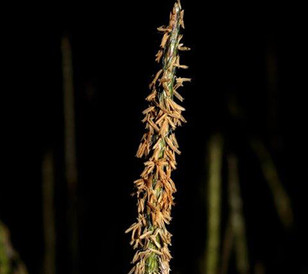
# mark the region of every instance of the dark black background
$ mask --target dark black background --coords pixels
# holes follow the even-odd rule
[[[79,182],[80,264],[80,273],[128,273],[133,252],[129,245],[129,236],[123,233],[136,217],[135,199],[129,195],[133,190],[133,182],[142,170],[142,162],[134,157],[143,129],[141,112],[146,106],[144,99],[148,93],[148,83],[157,69],[154,59],[161,37],[155,28],[167,22],[172,0],[138,1],[64,3],[48,2],[41,6],[30,4],[13,9],[12,15],[4,26],[3,77],[2,87],[3,121],[2,128],[4,135],[2,162],[4,162],[0,195],[0,217],[9,226],[13,243],[28,267],[30,273],[42,273],[43,241],[41,195],[41,161],[46,150],[54,149],[56,163],[56,191],[57,259],[58,273],[70,273],[67,261],[67,237],[65,216],[66,198],[63,152],[63,100],[60,38],[65,34],[69,36],[72,46],[76,108],[76,129]],[[182,91],[188,124],[178,130],[177,134],[182,151],[174,178],[177,185],[176,204],[170,229],[174,236],[171,249],[174,257],[171,264],[174,273],[198,273],[198,262],[204,249],[206,216],[202,196],[206,176],[206,144],[209,136],[218,131],[224,135],[229,148],[239,154],[247,231],[252,268],[257,261],[265,265],[266,273],[308,273],[307,254],[307,227],[305,223],[307,216],[307,110],[306,103],[307,81],[307,50],[305,17],[300,6],[257,2],[247,4],[183,0],[186,27],[184,41],[193,51],[183,54],[182,62],[190,66],[189,71],[181,71],[180,75],[192,78],[192,84],[188,84]],[[265,143],[271,152],[292,202],[295,218],[294,228],[285,231],[276,214],[269,189],[261,175],[257,160],[248,147],[248,136],[257,137]],[[276,75],[273,92],[270,82],[268,60],[274,60]],[[237,118],[231,115],[227,108],[233,101],[237,102],[241,114]]]

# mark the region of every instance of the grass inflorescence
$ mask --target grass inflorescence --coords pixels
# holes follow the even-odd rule
[[[191,79],[176,76],[177,69],[185,69],[189,67],[180,64],[179,51],[190,50],[181,43],[182,37],[180,31],[184,26],[183,18],[184,14],[179,1],[176,2],[170,15],[170,21],[168,26],[159,27],[158,30],[163,33],[163,36],[159,51],[156,55],[156,61],[161,65],[161,69],[157,72],[150,85],[150,93],[146,100],[150,105],[143,111],[144,117],[142,121],[145,125],[146,132],[143,136],[136,156],[139,158],[145,157],[144,169],[139,179],[134,182],[136,190],[138,213],[137,221],[126,232],[132,232],[131,241],[131,245],[137,250],[132,261],[134,265],[130,272],[137,274],[146,273],[150,274],[159,273],[165,274],[170,272],[169,262],[172,257],[168,248],[171,243],[171,235],[165,226],[171,222],[171,209],[174,204],[174,199],[173,195],[176,191],[176,187],[171,177],[172,171],[176,169],[176,154],[180,154],[179,146],[174,133],[177,127],[186,122],[182,114],[185,109],[176,102],[175,99],[182,102],[184,98],[179,94],[178,89],[187,81]]]

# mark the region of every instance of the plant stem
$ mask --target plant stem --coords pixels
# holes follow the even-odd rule
[[[54,157],[52,151],[47,151],[44,156],[42,167],[42,171],[43,179],[42,177],[43,185],[42,189],[43,197],[43,215],[44,237],[44,253],[43,274],[56,274],[56,238],[55,219],[54,196],[55,179],[54,176]]]
[[[229,179],[228,177],[229,189],[229,194],[230,216],[231,224],[234,237],[234,244],[236,259],[236,266],[239,274],[249,274],[249,268],[248,247],[246,235],[246,231],[243,211],[242,204],[242,198],[240,189],[238,167],[238,158],[234,155],[229,155],[227,160],[228,162],[228,171]]]
[[[267,182],[272,194],[277,213],[283,225],[288,228],[292,225],[293,221],[293,212],[290,198],[279,177],[278,171],[276,166],[272,158],[270,153],[262,142],[256,139],[251,141],[251,146],[259,160],[264,177]]]
[[[0,221],[0,274],[7,274],[11,271],[10,268],[9,259],[7,253],[7,246],[6,241],[7,237],[7,233],[6,229],[2,223]]]
[[[220,135],[216,135],[211,138],[209,145],[209,175],[207,191],[208,197],[207,205],[208,211],[208,226],[206,251],[205,268],[205,274],[216,274],[218,270],[219,256],[220,241],[221,209],[221,188],[222,180],[221,176],[222,168],[223,139]]]
[[[68,37],[64,35],[61,42],[63,75],[64,111],[64,136],[65,168],[66,184],[67,182],[68,200],[67,217],[68,223],[69,247],[70,255],[69,262],[72,274],[76,274],[79,273],[78,266],[78,258],[79,254],[78,247],[78,230],[77,207],[77,190],[78,182],[77,184],[78,176],[77,172],[76,153],[75,130],[75,103],[73,79],[72,51],[70,42]]]
[[[20,258],[19,255],[14,249],[11,243],[9,230],[0,220],[0,274],[12,274],[10,273],[26,274],[28,273],[26,268],[24,264]]]

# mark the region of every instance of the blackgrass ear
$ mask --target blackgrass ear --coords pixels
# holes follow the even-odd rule
[[[180,1],[177,0],[171,13],[169,25],[160,27],[157,29],[164,34],[159,49],[155,59],[161,66],[149,86],[150,90],[150,95],[145,99],[149,102],[149,106],[142,112],[145,116],[142,121],[145,125],[146,132],[143,136],[137,152],[136,156],[140,158],[145,157],[145,168],[141,174],[141,178],[134,182],[136,190],[138,213],[137,221],[130,228],[126,230],[126,233],[131,232],[131,245],[137,250],[132,262],[134,266],[129,273],[141,274],[146,273],[159,273],[166,274],[170,272],[169,264],[171,257],[168,247],[171,245],[171,235],[165,226],[171,222],[171,209],[174,204],[174,199],[173,195],[176,190],[175,184],[171,178],[172,171],[176,169],[176,154],[180,154],[179,146],[174,133],[176,128],[186,122],[182,114],[185,109],[175,102],[175,98],[183,102],[183,97],[179,94],[178,89],[183,86],[183,83],[191,80],[188,78],[175,77],[177,69],[187,69],[187,66],[180,64],[179,51],[186,51],[190,49],[184,46],[180,42],[183,36],[180,33],[181,28],[184,28],[184,13],[181,7]]]

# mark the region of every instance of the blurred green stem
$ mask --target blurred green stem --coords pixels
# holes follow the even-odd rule
[[[6,242],[7,234],[6,229],[2,223],[1,221],[0,224],[0,274],[9,274],[10,270],[10,266],[8,257],[7,252],[7,246]]]
[[[281,221],[285,227],[290,227],[293,221],[293,213],[290,199],[287,192],[284,187],[279,177],[278,171],[272,158],[269,152],[261,141],[257,140],[252,140],[251,145],[260,162],[262,171],[265,178],[271,191],[276,208],[276,209]]]
[[[238,273],[243,274],[249,274],[249,269],[248,248],[245,229],[245,224],[242,206],[242,199],[240,189],[238,167],[238,158],[234,155],[229,155],[227,159],[228,163],[228,172],[229,178],[228,182],[229,187],[228,191],[229,197],[230,213],[230,217],[232,229],[234,237],[234,244],[236,260],[236,264]]]
[[[43,214],[44,236],[44,255],[43,274],[55,274],[56,272],[55,266],[56,250],[55,244],[56,242],[55,219],[54,204],[54,161],[53,152],[49,151],[45,153],[42,166],[43,184]]]
[[[205,265],[205,274],[216,274],[218,270],[220,242],[221,201],[221,188],[222,178],[221,178],[223,150],[223,138],[219,135],[215,135],[210,139],[209,146],[209,174],[207,192],[207,204],[208,214],[207,237]]]
[[[64,124],[65,128],[64,130],[65,170],[68,193],[68,206],[67,210],[68,228],[70,259],[70,267],[73,274],[79,273],[78,266],[78,257],[79,253],[78,248],[78,231],[77,208],[77,167],[76,158],[75,135],[75,103],[73,83],[73,75],[72,52],[70,42],[68,37],[64,35],[61,42],[62,57],[63,77],[64,108]]]

